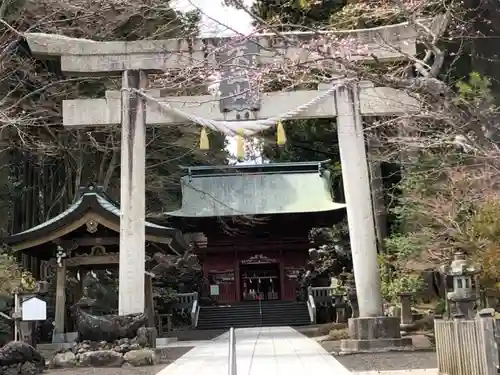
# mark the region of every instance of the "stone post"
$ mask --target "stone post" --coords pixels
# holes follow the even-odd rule
[[[172,330],[172,314],[167,314],[167,332],[171,332]]]
[[[495,309],[498,304],[498,292],[495,290],[490,289],[486,289],[485,292],[485,298],[486,304],[485,302],[485,307]]]
[[[341,344],[341,350],[348,352],[411,345],[411,339],[401,339],[399,318],[384,316],[382,303],[380,274],[371,197],[370,183],[365,140],[359,100],[359,87],[353,85],[349,87],[339,87],[335,94],[335,99],[339,145],[349,230],[350,242],[359,310],[359,317],[349,319],[349,340],[343,340]]]
[[[487,293],[485,289],[480,289],[479,294],[479,306],[484,309],[488,307],[488,301],[487,303],[486,293]]]
[[[347,319],[346,318],[346,305],[345,298],[344,294],[334,294],[335,301],[336,319],[336,323],[346,323]]]
[[[349,306],[351,309],[351,318],[359,318],[359,312],[358,295],[356,291],[356,285],[353,279],[349,280],[348,279],[347,294],[347,301],[349,302]]]
[[[407,292],[405,293],[401,293],[400,295],[401,307],[401,326],[407,326],[413,324],[413,315],[411,307],[411,300],[413,296],[413,293],[409,293]]]
[[[152,327],[142,327],[138,329],[137,334],[137,340],[139,344],[140,345],[144,347],[148,347],[152,349],[156,348],[156,344],[157,334],[156,328]]]
[[[126,89],[145,89],[147,85],[147,75],[141,71],[124,71],[122,79],[122,94],[121,165],[120,222],[119,281],[119,315],[125,315],[144,312],[145,304],[145,280],[144,276],[145,270],[145,161],[146,137],[145,100],[135,93]]]

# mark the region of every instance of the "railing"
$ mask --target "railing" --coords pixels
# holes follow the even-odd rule
[[[173,307],[177,309],[189,310],[189,312],[191,319],[191,324],[193,328],[196,328],[198,321],[199,314],[200,308],[198,300],[198,292],[193,292],[191,293],[179,293],[176,295],[177,301]]]
[[[12,321],[13,319],[13,318],[6,314],[2,312],[0,312],[0,317],[2,317],[6,319],[7,320]]]
[[[260,326],[262,326],[263,318],[262,306],[262,302],[261,298],[257,299],[259,300],[259,306],[260,322]]]
[[[228,375],[237,375],[236,351],[236,346],[235,329],[231,327],[229,331],[229,346],[228,367]]]
[[[316,318],[317,320],[316,313],[316,308],[313,296],[312,295],[308,295],[308,298],[307,305],[310,318],[310,322],[313,324],[316,324]]]
[[[313,295],[312,287],[308,287],[307,305],[311,323],[314,324],[316,323],[316,306],[315,301]]]
[[[434,323],[435,331],[436,349],[439,374],[456,375],[490,375],[497,374],[497,370],[499,361],[496,342],[495,344],[494,318],[490,316],[481,316],[474,320],[457,319],[451,320],[446,320],[436,319]]]
[[[309,294],[311,294],[314,298],[316,305],[321,305],[326,304],[330,305],[333,301],[333,300],[335,293],[335,288],[333,287],[309,287]]]
[[[197,327],[200,309],[200,308],[197,297],[193,302],[192,308],[191,311],[191,323],[193,328],[195,328]]]
[[[175,303],[181,307],[188,305],[190,306],[192,304],[194,300],[198,298],[198,294],[197,292],[194,292],[190,293],[177,293],[176,297],[177,299],[177,303]]]

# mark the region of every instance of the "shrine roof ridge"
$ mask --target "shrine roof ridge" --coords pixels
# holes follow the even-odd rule
[[[222,175],[241,174],[256,174],[275,173],[279,174],[292,173],[303,173],[320,172],[324,170],[326,165],[327,165],[332,161],[328,160],[324,160],[320,161],[294,162],[267,163],[259,164],[216,165],[212,166],[208,165],[204,166],[180,166],[180,169],[185,172],[185,175],[196,177],[200,177],[209,175],[212,176],[220,174]]]

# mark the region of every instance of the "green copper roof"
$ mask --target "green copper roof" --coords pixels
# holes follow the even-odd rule
[[[36,226],[30,228],[22,232],[16,233],[18,234],[22,234],[36,231],[43,228],[48,226],[64,218],[74,211],[82,204],[84,196],[81,196],[76,202],[69,206],[66,210],[61,213],[42,223]],[[96,193],[92,193],[90,194],[94,194]]]
[[[208,217],[273,214],[324,212],[345,208],[345,204],[333,202],[329,182],[328,173],[322,166],[320,162],[312,163],[287,163],[247,166],[196,167],[192,168],[185,168],[189,174],[181,178],[182,196],[182,205],[179,210],[167,213],[172,216],[187,217]]]
[[[71,213],[78,209],[83,202],[86,197],[91,197],[96,199],[96,200],[103,209],[116,216],[120,218],[120,209],[114,201],[109,200],[102,195],[97,192],[85,192],[78,200],[71,205],[64,211],[58,215],[38,225],[17,234],[21,234],[26,233],[33,232],[48,226],[58,221],[63,219]],[[146,221],[145,225],[147,227],[163,229],[168,229],[170,228],[151,223]]]
[[[30,241],[37,239],[51,241],[50,235],[56,233],[64,228],[80,219],[89,212],[93,212],[99,217],[112,224],[114,230],[120,226],[120,209],[118,204],[109,197],[99,187],[89,186],[91,187],[81,189],[81,194],[78,200],[71,205],[62,213],[41,224],[19,233],[3,238],[2,241],[7,244],[16,246],[18,250],[28,249],[37,247],[37,245],[32,245]],[[187,250],[189,247],[182,236],[182,232],[177,229],[146,222],[145,227],[147,240],[150,235],[149,241],[163,243],[168,243],[171,249],[178,254]]]

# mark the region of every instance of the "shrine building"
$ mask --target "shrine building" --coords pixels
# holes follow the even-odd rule
[[[25,269],[30,270],[37,280],[45,280],[54,274],[56,278],[56,290],[55,311],[49,311],[48,315],[54,318],[54,331],[52,340],[57,343],[66,341],[65,333],[74,330],[74,323],[69,307],[79,300],[83,294],[83,278],[80,276],[92,270],[119,268],[119,257],[120,207],[99,187],[90,186],[80,189],[80,195],[76,201],[60,214],[34,227],[2,239],[4,244],[8,245],[18,257]],[[155,253],[182,255],[190,248],[179,230],[159,225],[146,221],[145,227],[146,237],[146,267],[152,262]],[[154,326],[155,322],[151,276],[145,273],[145,310],[148,316],[148,325]],[[67,274],[72,275],[78,282],[75,288],[69,288],[67,284]]]
[[[250,301],[297,301],[298,275],[306,266],[311,246],[309,235],[311,228],[331,226],[345,217],[345,205],[333,201],[328,172],[323,162],[298,162],[251,165],[183,167],[184,175],[181,179],[182,205],[178,210],[168,213],[170,226],[180,229],[200,259],[209,293],[220,305],[241,305],[250,309]],[[200,324],[204,320],[203,306],[200,313]],[[215,328],[211,325],[202,328]]]

